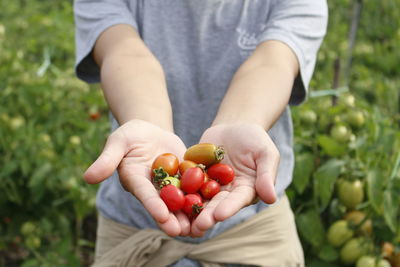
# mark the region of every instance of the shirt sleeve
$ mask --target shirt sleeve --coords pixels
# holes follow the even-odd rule
[[[138,26],[135,17],[135,8],[133,5],[134,1],[120,0],[74,0],[75,35],[76,51],[75,71],[78,78],[90,83],[96,83],[100,81],[100,71],[92,56],[92,52],[95,42],[103,31],[112,26],[118,24],[128,24],[138,30]]]
[[[280,0],[274,2],[270,15],[258,42],[260,43],[269,40],[277,40],[282,42],[289,46],[294,52],[297,57],[300,67],[300,71],[299,75],[295,80],[289,103],[292,105],[297,105],[304,101],[307,95],[308,87],[310,81],[315,67],[317,52],[326,33],[328,14],[328,8],[326,0]]]

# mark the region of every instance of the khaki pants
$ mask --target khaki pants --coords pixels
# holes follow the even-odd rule
[[[230,229],[211,239],[198,244],[191,244],[182,242],[169,237],[161,231],[152,229],[141,230],[115,222],[100,216],[97,234],[96,249],[96,261],[94,266],[98,267],[109,266],[141,266],[150,267],[167,266],[175,262],[183,257],[187,257],[199,261],[204,267],[217,267],[229,263],[274,267],[299,267],[304,266],[304,258],[302,248],[298,238],[293,214],[288,200],[285,195],[280,201],[244,222]]]

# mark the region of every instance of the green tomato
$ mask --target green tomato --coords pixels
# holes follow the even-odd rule
[[[21,232],[22,234],[28,236],[26,235],[30,235],[32,234],[36,231],[36,227],[34,223],[30,222],[25,222],[21,227]]]
[[[340,96],[339,95],[339,100],[338,102],[343,105],[349,107],[354,107],[355,105],[355,97],[351,94],[348,93],[344,94]]]
[[[180,179],[179,179],[175,177],[170,176],[165,178],[164,178],[161,183],[161,187],[171,184],[178,188],[182,187],[181,186],[181,182]]]
[[[41,245],[41,239],[39,237],[35,236],[28,236],[26,240],[25,241],[26,246],[31,249],[35,249],[40,247]]]
[[[329,243],[330,244],[334,247],[338,247],[340,246],[349,239],[353,236],[354,232],[350,229],[347,221],[343,220],[339,220],[332,224],[329,228],[327,234],[327,239]]]
[[[305,110],[300,112],[300,120],[306,124],[312,124],[316,122],[317,118],[317,117],[316,113],[312,110]]]
[[[356,229],[356,234],[365,235],[371,235],[372,231],[372,223],[371,219],[369,219],[365,220],[361,226],[359,224],[365,219],[366,215],[366,214],[360,211],[355,210],[348,212],[344,217],[344,218],[350,225],[351,226],[357,226],[360,228]]]
[[[331,129],[330,133],[332,137],[333,138],[337,141],[343,143],[348,141],[350,137],[351,133],[349,129],[346,126],[342,125],[336,125]]]
[[[364,193],[363,184],[360,180],[350,181],[342,179],[341,179],[337,181],[338,191],[338,197],[341,204],[342,204],[349,209],[353,209],[364,200]]]
[[[354,127],[359,128],[363,126],[365,122],[365,118],[363,113],[360,111],[352,111],[348,113],[347,117],[347,121],[350,125]]]
[[[380,259],[377,264],[376,267],[391,267],[391,264],[385,259]]]
[[[359,258],[364,255],[368,253],[368,246],[369,248],[367,241],[363,238],[353,238],[348,241],[345,244],[340,251],[340,258],[343,263],[347,265],[353,264],[356,263]]]
[[[357,260],[356,267],[376,267],[375,263],[376,259],[372,256],[366,255],[361,257]]]

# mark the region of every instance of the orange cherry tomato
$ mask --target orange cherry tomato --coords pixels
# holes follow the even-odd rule
[[[154,175],[154,170],[156,170],[160,168],[161,167],[164,171],[168,173],[169,176],[173,176],[177,174],[178,170],[179,162],[178,158],[173,154],[171,153],[166,153],[159,155],[154,161],[152,165],[152,175]]]
[[[195,167],[198,165],[194,162],[189,160],[185,160],[179,164],[179,172],[182,176],[186,170],[193,167]]]

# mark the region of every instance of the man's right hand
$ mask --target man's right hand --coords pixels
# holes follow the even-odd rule
[[[151,181],[151,167],[154,160],[158,155],[165,153],[173,153],[181,160],[186,150],[185,146],[181,139],[173,133],[165,130],[148,122],[140,120],[131,120],[124,124],[110,135],[102,152],[95,162],[88,168],[84,175],[85,180],[91,184],[97,184],[108,178],[117,168],[119,175],[121,184],[125,189],[133,194],[144,206],[153,217],[158,224],[160,228],[170,236],[184,235],[188,235],[190,231],[190,223],[186,215],[182,212],[174,213],[169,212],[167,207],[160,197],[156,189]]]

